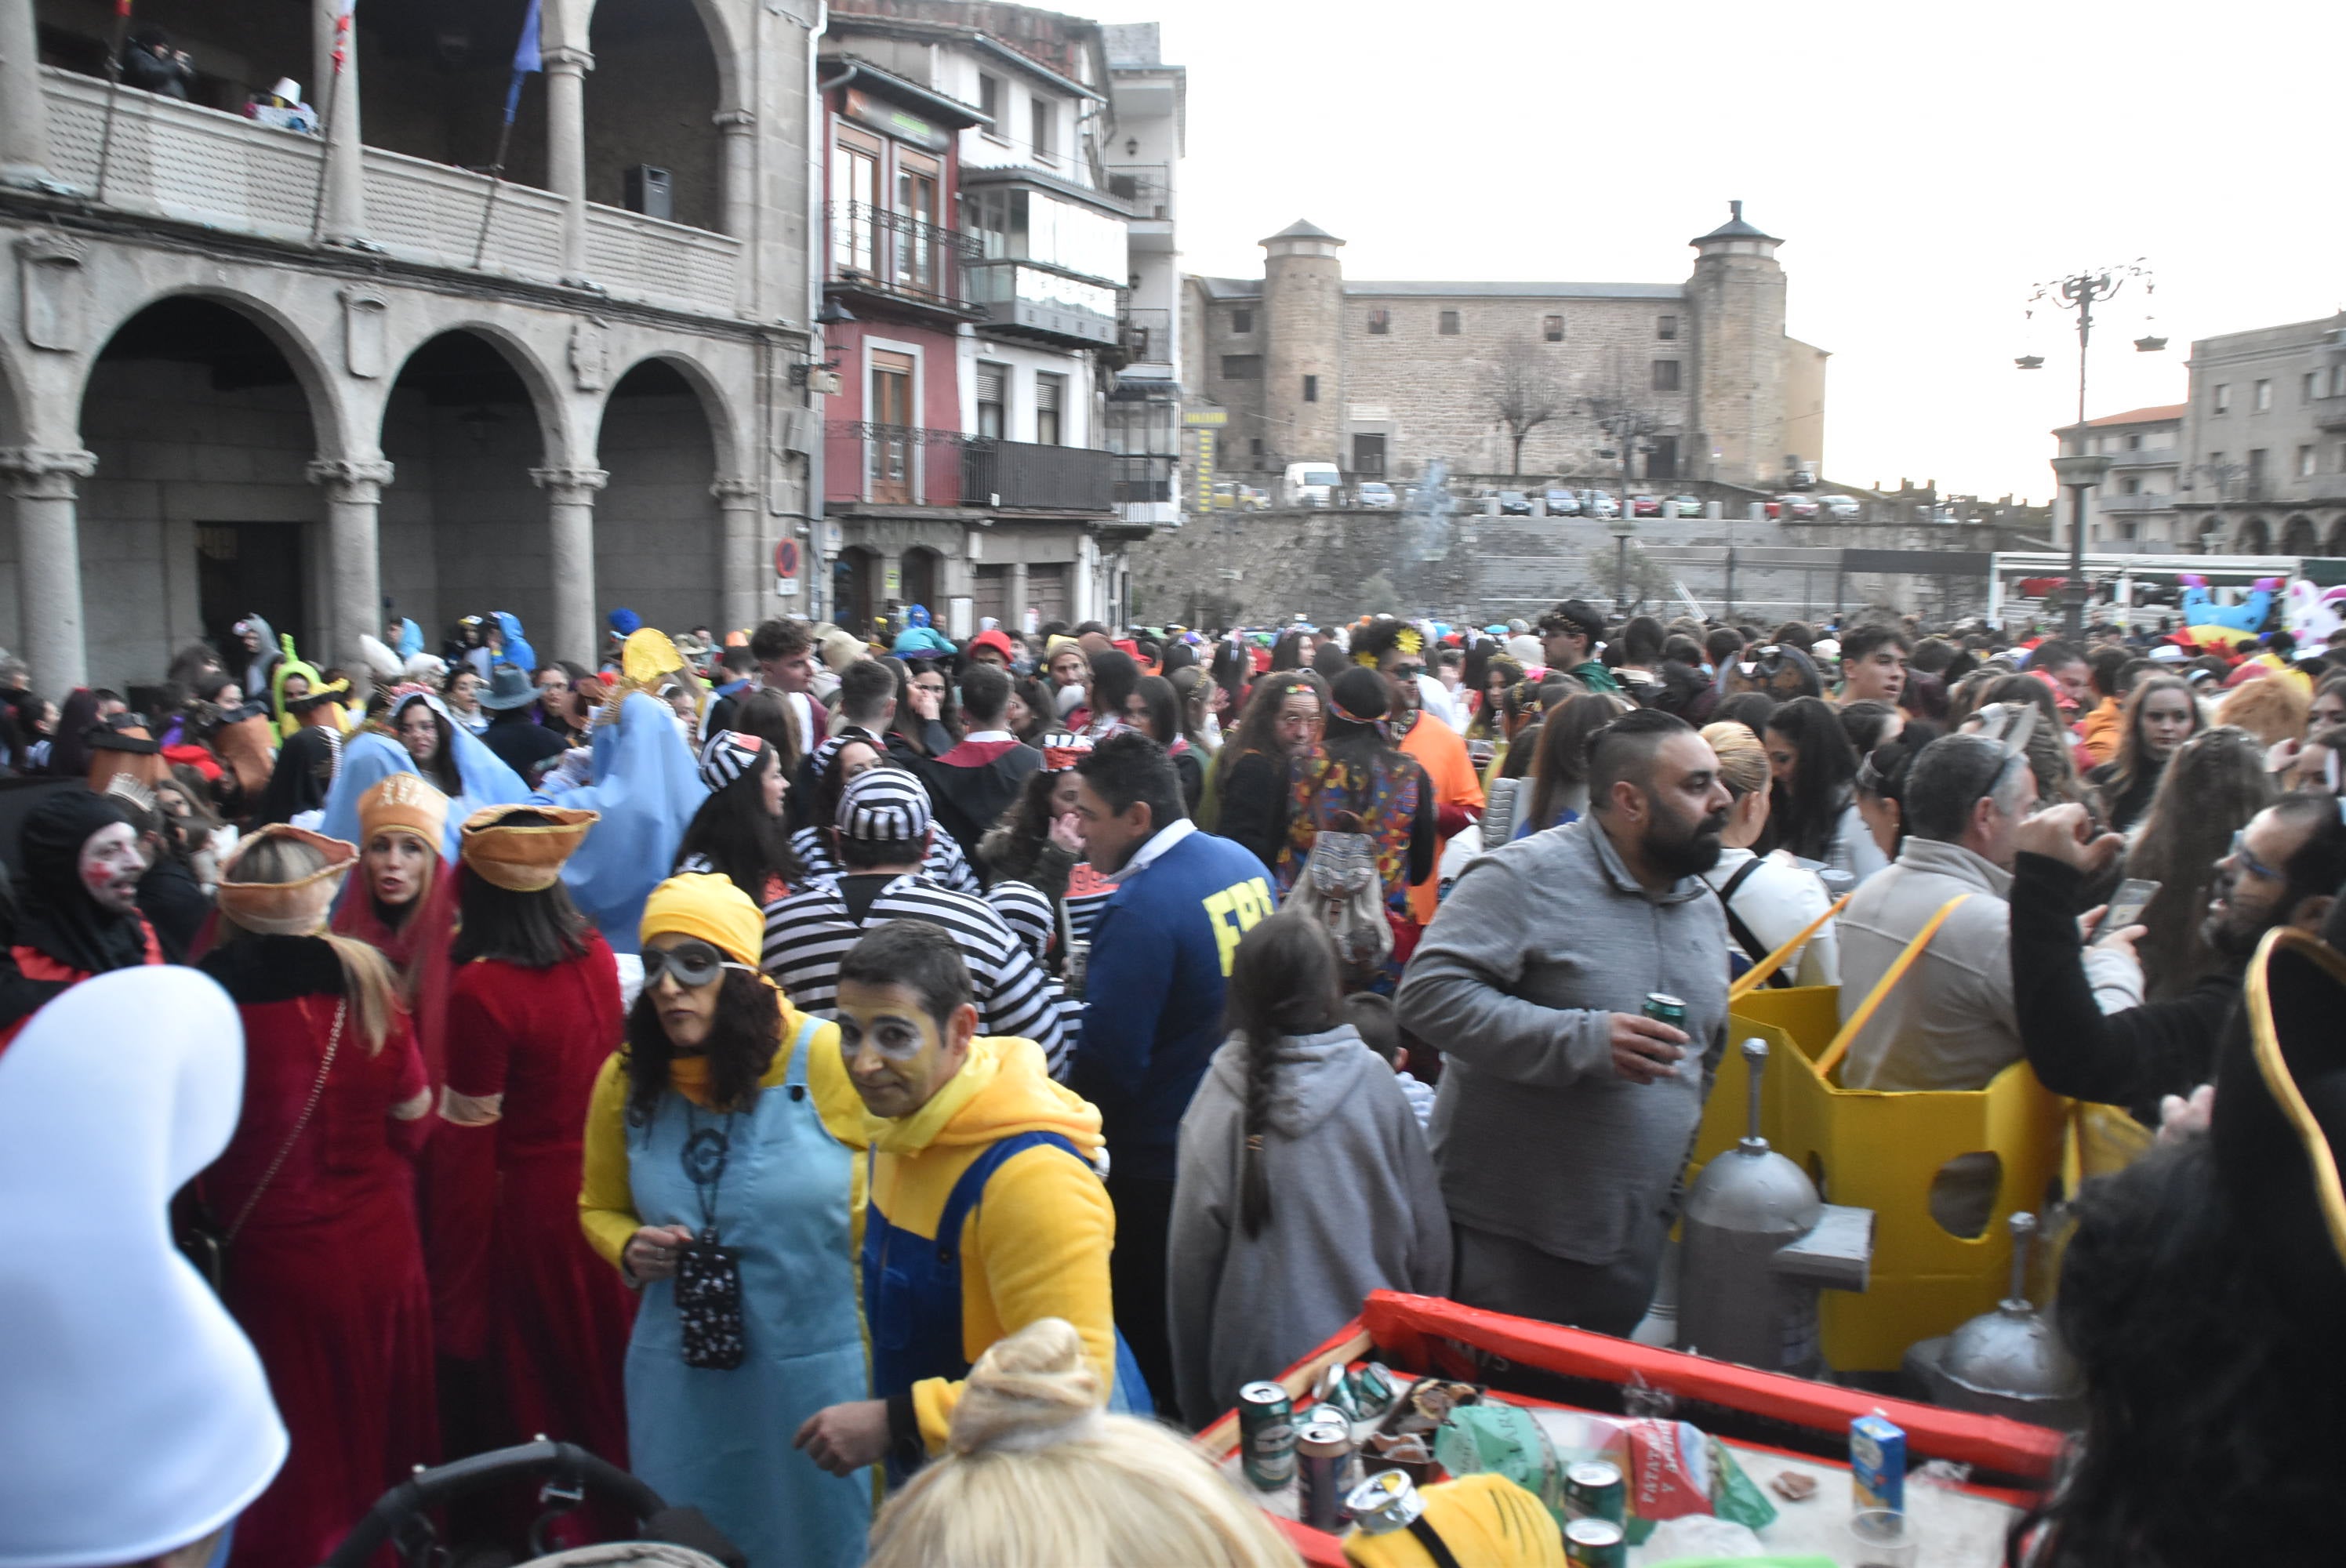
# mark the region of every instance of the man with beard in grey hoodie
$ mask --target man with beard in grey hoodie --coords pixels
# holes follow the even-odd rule
[[[1727,1021],[1727,930],[1721,907],[1698,875],[1717,861],[1731,801],[1708,744],[1678,717],[1641,708],[1594,733],[1587,745],[1590,814],[1478,857],[1459,878],[1411,961],[1396,1001],[1403,1027],[1444,1045],[1445,1064],[1432,1125],[1433,1153],[1458,1244],[1453,1298],[1470,1305],[1626,1337],[1648,1308],[1663,1252],[1675,1183],[1689,1152]],[[1678,1026],[1646,1015],[1647,999],[1659,993],[1684,1005]]]

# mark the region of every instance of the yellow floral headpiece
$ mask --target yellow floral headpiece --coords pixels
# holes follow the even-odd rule
[[[1396,647],[1404,655],[1416,656],[1423,650],[1423,639],[1422,634],[1413,627],[1405,627],[1397,635]]]
[[[1378,656],[1370,652],[1363,651],[1353,653],[1352,663],[1358,667],[1374,668],[1379,661]]]

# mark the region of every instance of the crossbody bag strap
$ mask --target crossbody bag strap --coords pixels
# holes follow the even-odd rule
[[[1840,913],[1854,895],[1853,892],[1843,896],[1773,952],[1731,983],[1729,993],[1730,1003],[1764,983],[1786,963],[1823,925]]]
[[[1964,892],[1949,901],[1937,911],[1889,968],[1818,1059],[1814,1069],[1821,1077],[1831,1074],[1855,1038],[1870,1022],[1876,1011],[1924,951],[1939,929],[1970,894]]]
[[[224,1244],[232,1245],[284,1165],[316,1111],[335,1059],[346,1021],[349,1004],[346,997],[338,1000],[328,1043],[316,1080],[294,1125],[261,1178],[225,1233]]]

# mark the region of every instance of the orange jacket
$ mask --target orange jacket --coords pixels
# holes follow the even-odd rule
[[[1453,808],[1479,815],[1486,799],[1462,737],[1440,719],[1422,715],[1400,743],[1400,749],[1419,760],[1433,788],[1437,812]],[[1422,926],[1431,922],[1437,905],[1440,856],[1450,839],[1445,835],[1437,840],[1435,864],[1423,881],[1412,885],[1409,901],[1411,915]]]

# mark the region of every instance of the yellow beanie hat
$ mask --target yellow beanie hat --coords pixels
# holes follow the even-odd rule
[[[695,936],[712,944],[736,961],[757,970],[761,959],[763,920],[758,906],[726,875],[689,873],[674,876],[658,884],[648,897],[638,935],[644,942],[661,933]]]

